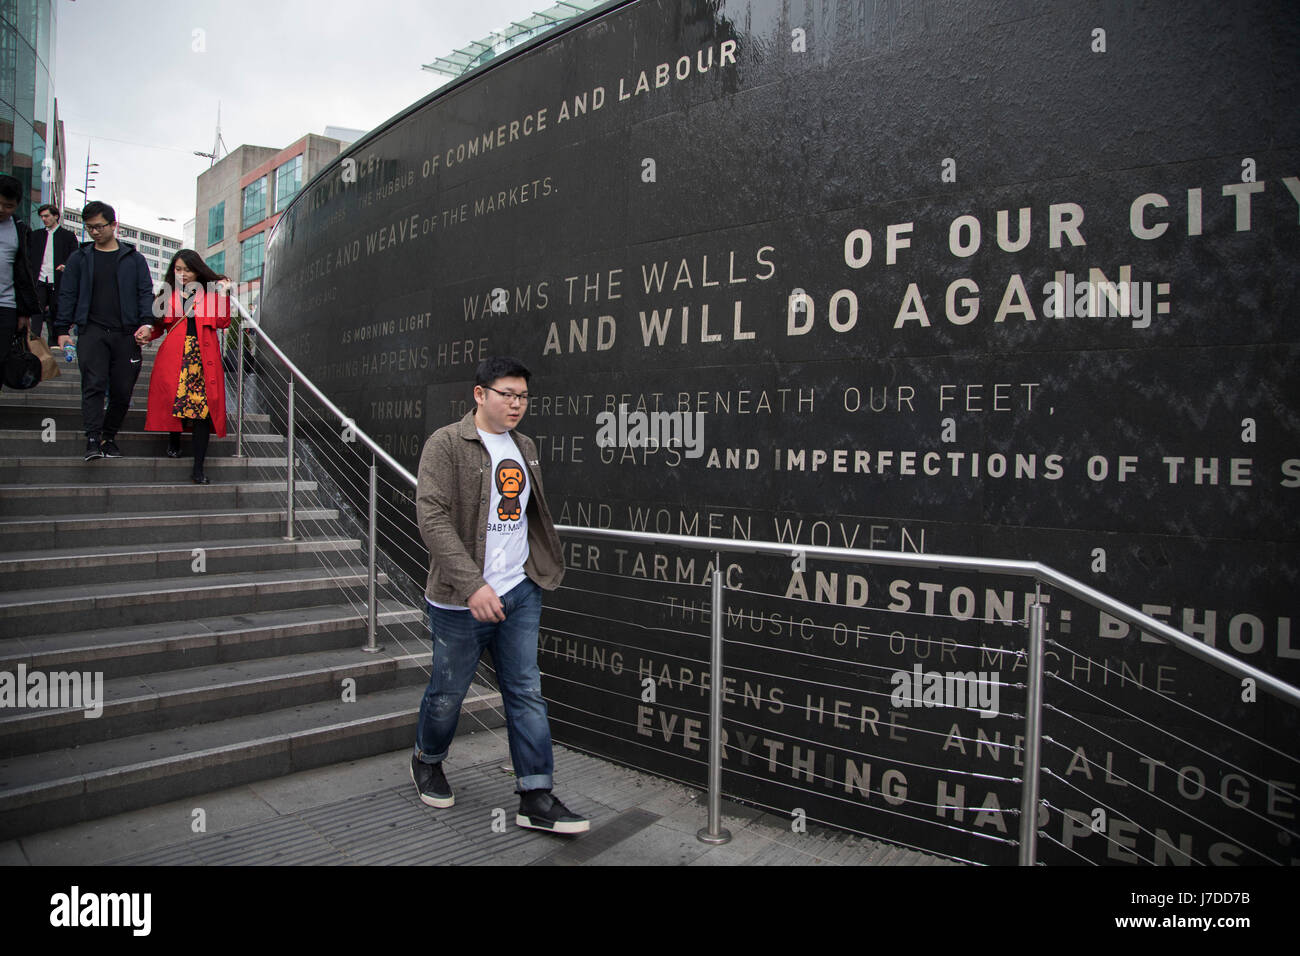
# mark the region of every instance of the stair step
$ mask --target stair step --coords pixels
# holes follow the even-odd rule
[[[0,518],[0,553],[86,546],[118,543],[123,545],[170,542],[182,537],[197,544],[221,538],[228,538],[242,530],[250,536],[273,537],[285,531],[286,510],[274,509],[236,510],[140,512],[127,515],[85,514],[63,517]],[[299,507],[295,509],[295,533],[304,532],[319,524],[339,521],[339,511],[331,509]]]
[[[228,613],[231,607],[257,611],[320,604],[322,594],[357,592],[364,595],[369,579],[365,568],[341,564],[331,570],[326,568],[223,574],[193,574],[186,577],[98,585],[89,593],[66,588],[0,592],[0,647],[9,636],[56,633],[93,626],[114,627],[196,617],[208,617]],[[380,586],[389,583],[386,574],[377,575]]]
[[[79,362],[68,363],[63,359],[61,350],[55,352],[58,361],[57,365],[59,373],[56,377],[42,381],[32,389],[23,391],[32,394],[53,394],[70,389],[75,390],[79,396],[82,377]],[[136,388],[147,388],[149,377],[154,367],[154,362],[151,356],[142,361],[136,383]]]
[[[410,686],[359,696],[354,704],[334,700],[90,744],[86,746],[17,757],[0,763],[0,841],[44,830],[312,768],[412,746],[421,695]],[[475,684],[466,699],[457,733],[504,725],[499,694]]]
[[[35,388],[26,390],[14,390],[6,388],[0,394],[0,409],[7,406],[26,407],[45,405],[56,407],[71,405],[80,410],[83,398],[80,386],[61,378],[53,384],[43,383]],[[129,412],[143,412],[147,402],[147,390],[142,382],[138,381],[129,401]]]
[[[280,656],[300,652],[362,646],[366,639],[366,607],[339,603],[159,623],[20,637],[0,642],[0,670],[14,673],[21,662],[30,670],[89,670],[103,672],[106,679],[198,666]],[[378,643],[399,642],[409,649],[416,638],[428,645],[428,629],[424,609],[411,608],[401,601],[379,599],[376,624],[389,633],[378,636]]]
[[[29,393],[14,393],[7,389],[0,393],[0,421],[5,429],[39,433],[46,428],[47,420],[53,420],[57,434],[67,431],[84,435],[80,398],[62,397],[45,401]],[[143,402],[138,400],[125,417],[120,431],[144,432],[145,411]],[[245,436],[251,433],[271,433],[271,417],[266,414],[245,414],[244,419]]]
[[[308,538],[287,541],[280,537],[215,540],[196,547],[190,542],[168,545],[157,544],[78,546],[55,550],[12,552],[0,555],[0,589],[13,591],[38,588],[57,582],[76,582],[74,589],[115,582],[182,577],[188,572],[193,575],[319,567],[322,562],[321,552],[344,553],[335,563],[349,560],[345,552],[360,552],[363,543],[357,539],[333,536]],[[204,571],[194,571],[194,564],[202,559]]]
[[[101,713],[90,717],[84,709],[7,708],[0,713],[0,760],[56,748],[75,747],[106,740],[342,698],[345,679],[352,679],[355,696],[428,683],[430,654],[415,643],[414,651],[364,653],[357,648],[327,649],[286,657],[217,664],[101,681],[98,693],[92,694]]]
[[[42,439],[42,430],[0,429],[0,448],[8,455],[19,457],[64,457],[82,459],[85,446],[85,437],[81,428],[72,429],[56,427],[49,442]],[[135,448],[140,456],[163,457],[169,439],[165,433],[134,430],[121,430],[116,440],[125,453]],[[286,440],[281,436],[268,433],[253,434],[245,433],[244,438],[244,454],[256,457],[285,457]],[[209,457],[233,455],[236,441],[232,422],[225,438],[210,437]],[[182,432],[182,460],[192,457],[192,435]]]
[[[144,455],[140,449],[118,442],[124,457],[86,461],[83,456],[71,457],[36,456],[24,457],[0,457],[0,485],[64,485],[72,483],[126,482],[188,484],[193,467],[193,458],[171,459],[161,453]],[[210,453],[206,458],[204,471],[213,481],[284,480],[287,457],[227,457]],[[165,448],[165,438],[159,446]]]
[[[213,439],[205,469],[213,484],[192,485],[192,436],[182,435],[182,459],[166,458],[166,435],[144,431],[149,356],[117,439],[125,457],[85,462],[79,370],[64,366],[64,375],[29,392],[0,391],[0,672],[88,673],[103,680],[102,714],[89,720],[80,709],[0,709],[0,840],[292,772],[410,747],[430,661],[427,613],[419,601],[419,581],[404,598],[382,573],[376,583],[393,596],[379,601],[375,653],[365,653],[367,580],[361,539],[341,526],[342,514],[311,479],[296,482],[295,541],[284,541],[286,451],[282,415],[245,415],[243,456],[235,459],[234,423],[225,439]],[[504,726],[499,694],[476,684],[467,700],[461,730]],[[280,384],[252,377],[250,400]],[[355,680],[356,703],[341,700],[347,679]],[[204,571],[192,571],[196,548],[203,549]]]
[[[81,514],[96,512],[120,513],[138,511],[178,510],[198,507],[206,510],[252,508],[264,508],[283,504],[285,497],[285,481],[242,480],[224,483],[215,480],[209,485],[195,485],[187,481],[173,483],[133,482],[104,485],[48,484],[42,487],[0,483],[0,517]],[[315,481],[295,481],[297,493],[314,493],[318,489]],[[91,464],[112,466],[114,462],[102,460]],[[303,505],[315,505],[310,501],[302,501]]]
[[[34,388],[23,393],[52,399],[73,397],[80,401],[82,394],[82,384],[80,375],[75,372],[69,372],[66,365],[61,368],[61,373],[57,378],[44,381]],[[143,396],[148,377],[143,372],[137,382],[136,387]],[[137,391],[133,390],[132,397],[136,395]]]

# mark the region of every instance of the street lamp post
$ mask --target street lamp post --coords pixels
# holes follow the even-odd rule
[[[96,175],[99,164],[90,162],[90,152],[88,143],[84,184],[84,188],[78,188],[74,191],[81,192],[86,203],[89,203],[89,193]],[[86,239],[86,231],[83,214],[82,220],[80,241],[84,242]]]

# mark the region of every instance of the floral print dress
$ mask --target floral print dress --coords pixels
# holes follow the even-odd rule
[[[181,368],[173,408],[173,416],[194,421],[206,419],[209,414],[207,403],[202,360],[194,315],[196,298],[192,295],[182,300],[187,323]]]

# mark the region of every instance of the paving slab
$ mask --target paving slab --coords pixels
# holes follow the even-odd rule
[[[694,833],[708,821],[702,791],[556,745],[555,791],[568,806],[591,819],[591,832],[567,838],[520,828],[513,823],[517,805],[505,731],[500,729],[460,735],[444,765],[457,802],[451,809],[434,811],[421,803],[409,777],[409,749],[236,787],[0,844],[0,864],[17,865],[472,865],[617,866],[672,865],[856,865],[884,855],[885,843],[812,826],[807,833],[791,833],[788,820],[724,800],[722,820],[734,837],[728,844],[713,846],[698,842]],[[890,857],[900,865],[950,861],[892,847]],[[206,832],[195,833],[191,825],[196,807],[206,811]]]
[[[711,848],[708,853],[691,861],[690,866],[735,866],[748,864],[771,844],[773,838],[762,832],[762,828],[750,825],[739,829],[731,829],[732,839],[729,843]]]
[[[30,865],[30,861],[24,853],[22,848],[17,840],[0,841],[0,866],[17,866]]]
[[[673,828],[655,825],[638,831],[587,861],[582,865],[599,866],[688,865],[711,850],[709,846],[697,840],[693,834],[689,835]]]
[[[274,819],[280,814],[249,787],[229,789],[40,833],[17,840],[30,863],[36,865],[84,866],[101,864],[108,860],[151,851],[163,851],[183,844],[194,836],[195,809],[203,809],[207,833],[219,833]],[[195,859],[177,860],[167,857],[169,862],[199,862]]]

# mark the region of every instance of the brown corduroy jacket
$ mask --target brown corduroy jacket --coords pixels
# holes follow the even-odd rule
[[[421,535],[431,555],[426,598],[441,604],[467,605],[469,597],[486,583],[483,574],[492,483],[490,454],[479,438],[472,410],[460,421],[440,428],[426,441],[419,464],[416,509]],[[537,451],[531,439],[513,430],[510,434],[519,450],[529,474],[530,494],[527,511],[529,554],[524,567],[527,576],[547,591],[558,587],[564,575],[562,546],[544,495]]]

